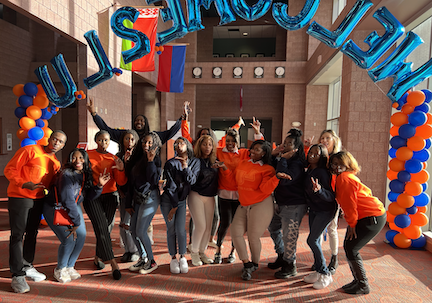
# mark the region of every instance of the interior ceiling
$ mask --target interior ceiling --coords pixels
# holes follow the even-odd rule
[[[234,39],[245,38],[243,39],[252,38],[269,38],[276,37],[276,33],[277,27],[276,25],[251,25],[247,26],[219,26],[213,27],[213,39]],[[244,36],[243,33],[247,33],[247,36]]]

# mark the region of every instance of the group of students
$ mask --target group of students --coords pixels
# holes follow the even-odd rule
[[[325,130],[320,137],[320,142],[305,149],[300,129],[291,129],[282,144],[274,149],[261,135],[259,121],[254,119],[251,125],[255,132],[255,140],[249,149],[240,148],[239,132],[233,127],[227,131],[222,144],[218,143],[211,129],[202,129],[194,142],[188,133],[187,120],[189,105],[185,102],[184,113],[169,130],[162,132],[150,132],[146,117],[141,115],[135,117],[133,130],[121,130],[109,128],[96,111],[91,100],[88,109],[100,131],[94,136],[98,149],[87,152],[78,148],[71,152],[68,161],[55,183],[59,193],[58,198],[67,209],[73,222],[69,227],[53,225],[52,220],[55,206],[54,199],[47,199],[43,211],[48,223],[61,242],[54,277],[64,283],[80,277],[74,266],[84,244],[86,233],[80,205],[81,201],[92,223],[97,240],[94,264],[100,270],[108,260],[111,264],[113,278],[117,280],[122,277],[113,254],[110,236],[116,209],[120,201],[121,236],[126,249],[122,261],[136,261],[128,269],[145,275],[158,268],[152,250],[152,241],[148,231],[159,205],[166,224],[168,251],[171,257],[170,270],[173,274],[187,273],[189,269],[185,255],[187,251],[186,215],[187,206],[194,224],[189,247],[192,265],[222,263],[221,248],[229,227],[233,245],[227,262],[235,261],[235,249],[243,265],[241,278],[248,281],[259,267],[262,234],[268,229],[275,245],[277,260],[267,265],[271,269],[281,269],[274,274],[278,279],[296,276],[296,247],[302,218],[309,211],[310,233],[307,242],[314,256],[313,272],[304,278],[305,283],[313,283],[313,288],[322,289],[329,285],[337,266],[337,225],[339,205],[342,209],[348,224],[344,247],[354,280],[342,288],[349,294],[369,294],[369,287],[359,250],[381,230],[386,222],[384,206],[356,176],[360,169],[354,157],[348,151],[340,151],[340,140],[332,130]],[[206,250],[210,239],[216,204],[221,217],[217,232],[217,248],[214,258],[207,257]],[[181,127],[183,135],[174,141],[175,157],[167,161],[162,169],[160,149]],[[327,267],[321,246],[321,236],[328,227],[332,254],[331,264]],[[110,139],[120,144],[120,152],[115,156],[107,152]],[[164,183],[162,196],[159,187],[161,179]],[[244,234],[248,234],[249,256]]]

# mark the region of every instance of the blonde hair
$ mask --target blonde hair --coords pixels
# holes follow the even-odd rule
[[[361,171],[361,167],[359,166],[357,161],[351,153],[347,151],[341,151],[337,153],[332,155],[329,162],[331,166],[334,159],[337,159],[344,164],[345,167],[346,165],[347,171],[353,172],[355,174],[359,173]]]
[[[212,151],[209,156],[210,163],[213,164],[215,163],[216,159],[216,147],[214,139],[211,137],[213,136],[205,135],[199,138],[195,144],[194,149],[194,153],[196,158],[203,158],[203,154],[201,150],[201,145],[206,141],[210,141],[212,144]]]

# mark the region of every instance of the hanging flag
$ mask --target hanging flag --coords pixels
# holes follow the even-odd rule
[[[240,94],[240,111],[243,111],[243,89],[241,85]]]
[[[134,24],[130,20],[125,20],[123,24],[125,27],[137,30],[142,32],[149,38],[150,42],[150,53],[141,58],[127,64],[124,63],[122,55],[120,55],[121,59],[120,67],[121,69],[139,72],[149,72],[155,70],[154,58],[155,54],[155,48],[157,33],[157,25],[159,10],[159,8],[145,8],[141,9],[137,9],[140,13],[138,18]],[[131,40],[122,39],[122,52],[133,48],[134,44]]]
[[[186,51],[186,45],[164,45],[164,50],[159,57],[159,68],[157,85],[156,90],[162,92],[182,93],[184,88],[184,74]]]

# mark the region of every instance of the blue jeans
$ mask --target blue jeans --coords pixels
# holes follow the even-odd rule
[[[120,204],[119,208],[120,212],[120,227],[119,225],[120,232],[120,236],[124,244],[125,252],[130,253],[135,253],[137,252],[137,248],[134,241],[130,230],[125,229],[123,226],[124,225],[130,226],[131,219],[131,215],[127,212],[126,213],[125,206],[126,202],[124,197],[120,197]]]
[[[178,208],[171,221],[168,221],[167,217],[171,209],[173,208],[168,196],[163,195],[161,201],[161,211],[165,220],[167,227],[167,241],[169,253],[171,256],[175,256],[177,253],[177,243],[178,245],[178,251],[180,255],[186,254],[186,250],[187,240],[185,224],[186,224],[186,200],[179,201]]]
[[[314,264],[316,271],[322,274],[328,274],[330,273],[326,265],[326,261],[322,251],[321,244],[321,235],[326,228],[333,219],[335,215],[336,210],[332,211],[318,211],[309,210],[309,223],[310,233],[307,239],[307,242],[311,249],[313,253],[314,257]]]
[[[73,235],[68,238],[66,237],[70,234],[67,230],[69,226],[58,226],[53,224],[54,212],[54,207],[50,206],[46,203],[44,205],[43,214],[45,219],[47,223],[59,239],[61,243],[58,249],[58,261],[57,268],[60,269],[66,267],[74,267],[77,260],[83,248],[85,242],[86,236],[86,229],[82,210],[81,205],[77,205],[77,209],[80,217],[80,224],[76,231],[77,235],[77,239],[75,241]]]
[[[133,239],[142,259],[146,257],[150,260],[154,259],[150,240],[147,233],[147,230],[156,212],[160,202],[160,196],[159,191],[160,190],[156,189],[151,192],[146,204],[134,204],[134,212],[131,219],[131,223],[130,227]]]
[[[276,209],[273,217],[268,229],[275,245],[275,251],[279,254],[284,254],[283,258],[286,261],[294,262],[296,258],[296,249],[300,226],[302,219],[306,213],[307,209],[307,204],[301,204],[299,205],[281,205]]]

